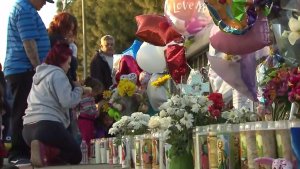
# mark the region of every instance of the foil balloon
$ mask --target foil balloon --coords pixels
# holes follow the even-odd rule
[[[182,77],[186,75],[188,69],[186,60],[185,56],[185,52],[184,47],[176,44],[172,45],[169,45],[166,50],[165,52],[166,56],[167,66],[170,74],[172,78],[176,83],[180,83],[182,78]]]
[[[152,75],[148,83],[147,89],[147,93],[150,104],[155,112],[160,110],[158,109],[160,105],[167,101],[168,97],[168,93],[167,89],[163,86],[155,86],[151,85],[152,82],[157,80],[160,77],[164,76],[164,74],[155,74],[157,73],[153,74]]]
[[[136,58],[137,52],[139,49],[142,43],[142,42],[138,40],[134,40],[133,44],[127,49],[121,53],[124,55],[129,55],[134,57],[135,58]]]
[[[212,28],[210,34],[210,44],[217,50],[228,54],[235,55],[241,55],[253,52],[271,44],[270,33],[270,31],[268,23],[268,19],[265,17],[259,17],[253,27],[253,28],[243,35],[235,35],[223,32],[220,28],[215,25]]]
[[[230,61],[222,59],[227,56],[225,53],[219,52],[213,52],[213,47],[210,46],[210,50],[207,57],[211,65],[212,70],[226,82],[239,92],[253,101],[257,101],[257,97],[256,78],[255,74],[256,68],[256,56],[259,55],[263,55],[265,51],[263,50],[259,50],[259,51],[248,54],[242,55],[238,61]]]
[[[162,47],[155,46],[148,43],[144,42],[141,46],[138,52],[137,51],[137,56],[136,60],[140,68],[149,73],[158,73],[163,72],[166,68],[166,62],[164,54],[164,48]]]
[[[247,30],[248,32],[255,22],[257,17],[257,13],[253,1],[241,0],[206,0],[206,2],[207,6],[215,24],[223,31],[227,33],[238,35],[246,34]]]
[[[210,15],[207,7],[204,2],[204,0],[166,0],[165,2],[164,13],[165,15],[169,20],[177,31],[178,32],[183,35],[186,36],[194,35],[195,34],[202,30],[205,26],[212,22],[212,19]]]
[[[121,76],[123,75],[127,75],[131,73],[137,74],[136,75],[138,80],[138,77],[141,71],[142,71],[140,67],[138,65],[136,61],[132,56],[126,55],[122,57],[119,62],[119,69],[117,71],[115,77],[118,84],[119,81]],[[139,85],[139,82],[138,83]]]
[[[169,24],[167,18],[163,16],[157,15],[140,15],[135,17],[137,24],[138,28],[136,32],[136,36],[140,38],[140,39],[144,41],[152,44],[156,46],[164,46],[170,42],[171,42],[176,39],[181,38],[181,34],[177,33],[173,27]]]

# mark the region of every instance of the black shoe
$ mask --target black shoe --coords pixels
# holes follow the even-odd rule
[[[18,167],[31,166],[31,163],[29,159],[24,158],[20,158],[18,159],[14,159],[8,162],[10,163],[10,164]]]

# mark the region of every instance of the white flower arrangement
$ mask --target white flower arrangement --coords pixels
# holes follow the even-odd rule
[[[148,123],[150,119],[150,116],[141,112],[134,112],[136,113],[132,113],[131,116],[122,116],[121,119],[113,124],[109,131],[109,134],[118,136],[131,135],[138,135],[146,133],[148,130]]]
[[[151,117],[148,124],[149,129],[153,131],[156,130],[156,131],[159,130],[166,130],[169,126],[170,125],[172,120],[171,117],[163,117],[163,118],[159,116],[155,115],[157,116],[151,116]]]
[[[215,120],[208,111],[208,107],[214,103],[205,96],[200,96],[184,95],[180,96],[178,95],[174,95],[159,107],[160,113],[159,111],[159,116],[152,116],[149,121],[148,125],[150,130],[155,132],[159,130],[162,132],[162,136],[165,141],[175,147],[174,153],[178,154],[183,152],[181,151],[186,151],[187,146],[190,146],[191,142],[192,129],[194,126],[210,124],[210,119]]]
[[[222,117],[227,120],[226,123],[233,123],[235,124],[249,122],[258,121],[258,117],[260,117],[255,113],[249,110],[248,108],[243,107],[240,109],[232,109],[227,111],[223,111],[222,113]]]

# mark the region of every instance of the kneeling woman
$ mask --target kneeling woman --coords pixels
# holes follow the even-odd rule
[[[31,161],[33,166],[40,167],[62,163],[76,164],[80,163],[82,156],[80,147],[69,131],[67,129],[70,124],[69,109],[76,106],[80,102],[84,89],[78,82],[74,82],[75,86],[73,90],[66,74],[70,67],[71,58],[72,52],[69,48],[68,44],[64,43],[58,43],[49,52],[44,64],[39,65],[36,69],[36,73],[33,78],[33,82],[31,90],[27,100],[28,104],[28,107],[25,112],[25,116],[23,118],[23,136],[26,142],[31,148]]]

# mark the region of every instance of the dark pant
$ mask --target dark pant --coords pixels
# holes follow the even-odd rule
[[[30,145],[32,140],[38,140],[46,144],[57,148],[60,149],[60,156],[63,161],[72,164],[76,164],[80,163],[82,156],[80,147],[74,138],[68,130],[64,127],[62,123],[57,122],[53,121],[47,121],[43,120],[36,123],[24,125],[23,132],[23,136],[27,145]]]
[[[28,71],[28,72],[10,75],[6,76],[7,83],[8,89],[11,89],[12,99],[12,110],[10,124],[11,122],[12,140],[12,146],[9,152],[9,160],[13,160],[19,158],[25,158],[29,159],[30,157],[30,153],[29,148],[24,141],[22,136],[23,122],[22,116],[24,115],[25,110],[27,107],[27,98],[29,94],[31,88],[32,82],[32,78],[35,72],[33,71]]]

